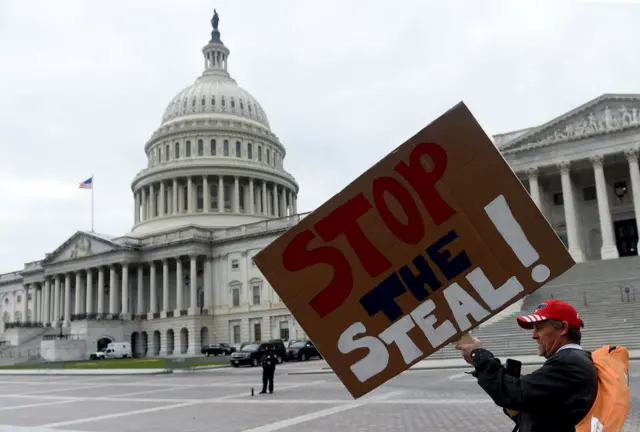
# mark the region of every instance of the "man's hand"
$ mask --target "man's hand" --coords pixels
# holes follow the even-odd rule
[[[461,341],[456,344],[456,349],[462,351],[463,358],[468,364],[472,364],[471,354],[473,350],[483,348],[483,344],[477,339],[473,337],[473,342],[465,340]]]

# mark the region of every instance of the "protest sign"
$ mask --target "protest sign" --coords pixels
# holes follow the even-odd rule
[[[464,104],[460,103],[411,138],[254,257],[256,264],[355,399],[362,396],[459,337],[508,306],[571,268],[575,262],[508,165]]]

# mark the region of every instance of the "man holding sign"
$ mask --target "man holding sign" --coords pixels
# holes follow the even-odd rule
[[[462,353],[465,360],[474,366],[473,375],[478,379],[478,383],[497,405],[511,411],[506,411],[517,423],[521,432],[575,432],[575,426],[583,420],[594,404],[598,390],[598,383],[596,369],[589,353],[581,348],[581,329],[583,323],[574,307],[560,300],[547,300],[539,305],[533,315],[517,317],[518,324],[523,328],[531,329],[533,338],[538,344],[538,354],[548,359],[543,366],[532,373],[521,378],[510,373],[507,368],[476,340],[469,343],[460,343],[456,346]]]
[[[569,269],[574,263],[564,246],[501,155],[462,102],[429,125],[363,174],[351,184],[255,256],[254,261],[352,395],[359,398],[477,326],[502,310]]]

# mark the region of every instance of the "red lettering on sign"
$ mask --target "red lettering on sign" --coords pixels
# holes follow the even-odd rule
[[[424,223],[419,209],[412,196],[402,185],[397,179],[390,177],[381,177],[373,181],[373,197],[376,208],[381,218],[385,224],[394,235],[407,244],[416,244],[423,238],[424,232]],[[396,199],[403,209],[408,219],[406,225],[398,220],[389,209],[385,200],[385,192],[389,193]]]
[[[443,148],[437,144],[433,143],[420,143],[411,152],[408,164],[403,161],[397,164],[395,169],[412,187],[420,197],[427,211],[433,220],[436,226],[441,224],[455,214],[455,210],[446,202],[437,190],[435,185],[440,180],[446,169],[447,165],[447,155]],[[428,155],[433,163],[433,170],[429,172],[424,169],[421,159],[424,155]]]
[[[282,257],[283,265],[287,270],[292,272],[301,270],[316,264],[324,263],[330,265],[334,272],[332,280],[327,287],[313,298],[310,305],[322,318],[336,309],[345,302],[353,287],[353,280],[352,271],[348,261],[340,250],[331,246],[322,246],[312,250],[308,249],[309,243],[315,238],[315,234],[308,229],[297,235],[289,244],[284,251]]]
[[[371,277],[375,277],[379,275],[390,268],[392,264],[373,244],[364,233],[357,220],[373,208],[364,195],[360,193],[337,208],[314,225],[318,233],[324,240],[328,242],[336,239],[339,235],[344,234],[348,242],[358,257],[363,267]]]

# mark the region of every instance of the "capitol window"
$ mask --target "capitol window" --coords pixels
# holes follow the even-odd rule
[[[179,159],[180,157],[180,144],[181,143],[177,142],[175,144],[175,152],[174,157],[175,159]]]
[[[186,141],[186,147],[185,151],[186,153],[186,157],[190,157],[191,155],[191,143],[190,141]]]
[[[559,206],[564,204],[563,196],[562,192],[558,192],[553,194],[553,199],[554,205]]]
[[[258,161],[261,162],[262,160],[262,147],[260,146],[258,146]]]
[[[210,141],[210,154],[214,156],[215,156],[217,152],[217,147],[215,138]]]
[[[221,104],[224,108],[225,104],[225,99],[223,95],[221,98]]]
[[[243,110],[244,110],[244,105],[242,100],[240,100],[240,109]]]
[[[211,105],[214,106],[215,106],[216,102],[215,101],[215,96],[212,96],[211,101]]]
[[[206,99],[203,97],[201,100],[201,106],[204,108],[206,104]]]
[[[233,288],[232,291],[232,301],[233,307],[239,307],[240,305],[240,289],[238,288]]]
[[[198,140],[198,156],[203,156],[204,154],[204,147],[203,140]]]
[[[236,143],[236,157],[241,157],[241,144],[238,140]]]
[[[228,140],[224,140],[223,147],[223,155],[225,156],[229,156],[229,142]]]
[[[260,292],[260,285],[253,285],[252,288],[253,299],[253,303],[254,305],[258,305],[261,303]]]
[[[235,107],[235,102],[233,98],[233,96],[230,101],[231,107],[233,110]]]
[[[266,163],[268,164],[272,163],[270,161],[270,151],[268,148],[266,151]]]
[[[167,161],[170,160],[170,146],[168,143],[165,148],[165,152]]]
[[[253,144],[249,143],[247,145],[247,155],[248,159],[252,159],[252,145]]]
[[[237,259],[233,259],[231,265],[232,269],[235,270],[239,269],[239,261]]]

